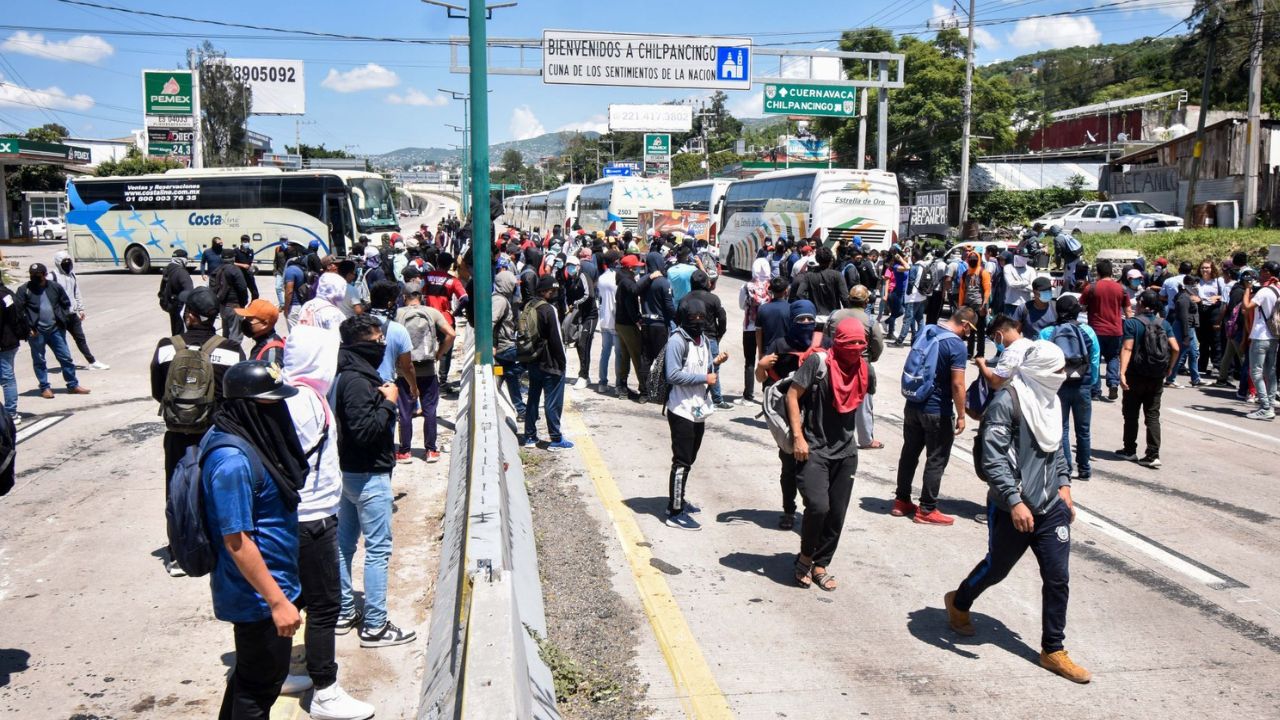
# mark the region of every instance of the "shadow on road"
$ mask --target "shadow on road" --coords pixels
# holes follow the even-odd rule
[[[978,634],[973,637],[964,637],[957,634],[950,628],[945,607],[927,607],[908,613],[908,631],[918,640],[969,659],[978,659],[980,655],[968,649],[986,645],[992,645],[1039,666],[1039,653],[1024,642],[1020,635],[995,618],[979,613],[971,613],[971,618]]]
[[[987,506],[967,500],[951,498],[940,499],[938,508],[945,513],[981,524],[986,524]],[[893,498],[888,498],[865,496],[860,499],[860,508],[865,512],[884,515],[889,515],[893,505]],[[909,523],[911,518],[902,518]]]
[[[659,497],[636,497],[627,499],[623,501],[625,505],[637,514],[644,515],[650,515],[664,522],[667,517],[667,506],[670,498],[664,496]]]
[[[780,510],[739,509],[720,513],[716,517],[716,523],[739,524],[750,523],[769,530],[779,530],[778,525],[779,518],[782,514]],[[799,522],[797,522],[795,532],[799,532]]]
[[[779,584],[794,587],[793,569],[795,561],[795,554],[786,552],[769,555],[751,553],[735,552],[724,556],[720,560],[720,564],[728,568],[769,579]]]
[[[0,648],[0,687],[6,687],[10,682],[12,675],[29,669],[30,653],[24,650],[13,648]]]
[[[729,421],[736,423],[759,429],[768,429],[767,425],[762,419],[758,419],[753,415],[751,416],[742,416],[734,417]]]

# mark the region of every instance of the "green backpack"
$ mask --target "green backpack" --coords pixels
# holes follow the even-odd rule
[[[517,360],[522,363],[529,363],[539,361],[545,349],[546,342],[539,331],[538,310],[541,306],[547,305],[546,301],[540,298],[536,298],[525,305],[518,317],[516,339]]]
[[[190,434],[202,434],[211,426],[215,408],[216,377],[211,357],[212,353],[222,343],[222,338],[215,335],[198,348],[189,347],[180,335],[170,338],[176,352],[167,371],[160,411],[168,431]]]

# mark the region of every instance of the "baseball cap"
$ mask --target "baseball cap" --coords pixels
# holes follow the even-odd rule
[[[29,266],[29,273],[36,273],[47,274],[47,269],[45,265],[41,263],[34,263]]]
[[[1048,277],[1041,276],[1034,278],[1032,285],[1032,289],[1038,292],[1050,289],[1052,285],[1051,281]]]
[[[199,286],[179,294],[178,301],[185,306],[185,310],[203,318],[212,318],[217,316],[220,308],[216,297],[207,286]]]
[[[1143,273],[1139,270],[1135,269],[1130,269],[1127,273],[1127,278],[1132,279],[1140,279],[1143,277]]]
[[[806,244],[800,248],[802,253],[812,251],[813,249],[811,245]]]
[[[537,292],[542,292],[554,289],[558,289],[559,285],[554,277],[550,275],[545,275],[539,278],[537,286]]]
[[[250,302],[248,306],[244,308],[236,308],[235,313],[241,317],[254,318],[264,322],[269,326],[274,327],[279,316],[279,309],[272,303],[263,299],[257,299]]]
[[[181,248],[176,248],[173,252],[173,257],[180,258],[187,258],[189,257],[188,253],[185,249]]]
[[[622,267],[630,269],[633,269],[642,265],[641,260],[636,255],[628,254],[622,257],[621,262]]]
[[[1168,261],[1165,257],[1160,257],[1156,260],[1156,264],[1162,266],[1168,266]]]

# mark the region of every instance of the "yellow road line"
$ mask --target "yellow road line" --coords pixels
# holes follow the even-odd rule
[[[734,716],[662,573],[650,564],[652,555],[632,512],[623,502],[620,491],[579,414],[570,407],[566,398],[564,419],[604,507],[614,526],[641,598],[647,616],[675,684],[677,694],[687,715],[698,720],[724,720]]]

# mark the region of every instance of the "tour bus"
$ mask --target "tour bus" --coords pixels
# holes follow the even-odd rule
[[[516,213],[520,202],[524,196],[522,195],[507,196],[503,200],[503,214],[502,216],[504,224],[510,227],[519,227],[517,220]]]
[[[712,215],[712,223],[708,233],[710,238],[718,238],[723,220],[723,202],[726,192],[732,181],[723,179],[699,180],[684,183],[672,189],[673,209],[680,210],[707,212]]]
[[[566,233],[571,230],[578,216],[577,206],[580,192],[584,186],[580,184],[566,184],[550,192],[547,198],[547,213],[545,231],[549,232],[552,228],[559,226]]]
[[[895,174],[876,170],[830,169],[794,169],[766,172],[749,179],[733,182],[726,191],[719,242],[721,256],[726,267],[747,272],[764,240],[781,237],[816,240],[830,244],[860,236],[864,247],[884,250],[897,240],[899,213],[898,185]]]
[[[644,211],[672,209],[672,190],[668,180],[631,177],[610,177],[583,187],[578,198],[578,223],[586,232],[637,230],[639,213]]]
[[[380,234],[400,231],[392,190],[384,177],[373,173],[333,170],[283,171],[277,168],[229,168],[196,170],[176,169],[162,173],[127,177],[77,178],[67,180],[69,250],[77,264],[125,265],[131,273],[147,273],[153,265],[167,263],[174,249],[184,248],[194,260],[218,236],[228,251],[239,246],[241,235],[249,235],[257,267],[272,268],[275,247],[281,239],[304,248],[313,240],[320,242],[321,254],[345,255],[360,234],[377,239]]]
[[[524,212],[522,217],[525,229],[532,233],[537,230],[543,233],[549,233],[547,221],[548,192],[528,195]]]

